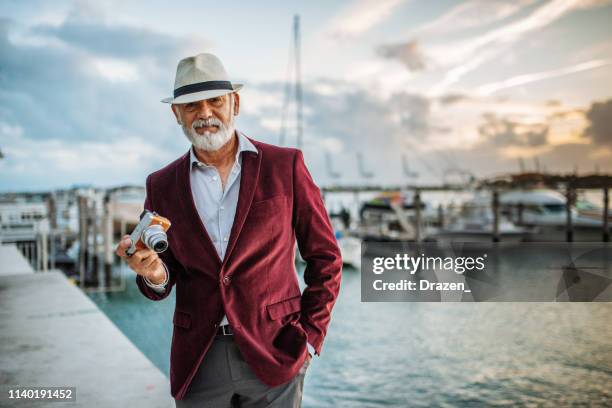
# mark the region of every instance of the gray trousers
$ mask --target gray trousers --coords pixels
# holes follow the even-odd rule
[[[232,407],[251,408],[269,407],[296,408],[301,407],[303,384],[306,371],[310,363],[310,357],[306,359],[305,363],[294,378],[288,382],[275,387],[270,387],[259,380],[244,360],[235,343],[232,336],[216,336],[210,348],[204,358],[183,400],[175,400],[176,408],[228,408]]]

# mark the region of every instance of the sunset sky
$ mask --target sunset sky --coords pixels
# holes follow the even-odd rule
[[[0,146],[0,191],[46,190],[80,184],[110,186],[129,183],[142,184],[146,175],[180,156],[189,146],[168,107],[159,101],[172,93],[176,64],[180,58],[200,52],[215,52],[223,61],[233,81],[245,84],[237,128],[257,140],[278,144],[294,13],[301,17],[305,141],[303,151],[318,185],[364,183],[438,183],[458,172],[470,172],[479,177],[519,171],[519,159],[529,171],[539,167],[552,172],[612,170],[612,1],[599,0],[440,1],[363,0],[359,1],[264,1],[260,2],[166,1],[4,1],[0,6]],[[358,171],[356,155],[363,155],[364,165],[374,176],[366,181]],[[417,176],[409,179],[402,170],[402,159]],[[287,145],[296,145],[293,130],[288,136]],[[342,177],[331,179],[329,165]]]

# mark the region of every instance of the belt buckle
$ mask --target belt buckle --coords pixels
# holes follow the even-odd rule
[[[222,327],[221,325],[223,336],[232,335],[231,331],[231,327],[230,329],[229,325],[223,325]]]

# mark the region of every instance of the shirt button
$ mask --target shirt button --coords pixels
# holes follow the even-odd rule
[[[226,208],[224,206],[220,206],[220,210],[224,210]]]
[[[212,179],[213,181],[217,181],[218,177],[217,179],[217,176],[213,176]]]
[[[226,243],[228,241],[228,237],[224,237],[223,239]]]

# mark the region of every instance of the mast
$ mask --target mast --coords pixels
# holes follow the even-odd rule
[[[296,144],[298,149],[302,148],[303,127],[302,120],[302,96],[301,73],[300,29],[300,17],[296,14],[294,17],[294,37],[295,59],[295,72],[296,80],[295,85],[296,107],[296,129],[297,127]]]
[[[286,144],[288,131],[287,118],[290,105],[293,99],[291,93],[292,89],[295,93],[296,144],[297,149],[302,149],[303,139],[303,111],[302,90],[301,67],[300,25],[300,17],[296,13],[293,20],[293,36],[290,42],[287,70],[284,94],[284,100],[281,112],[281,125],[279,137],[279,145],[282,146]]]

